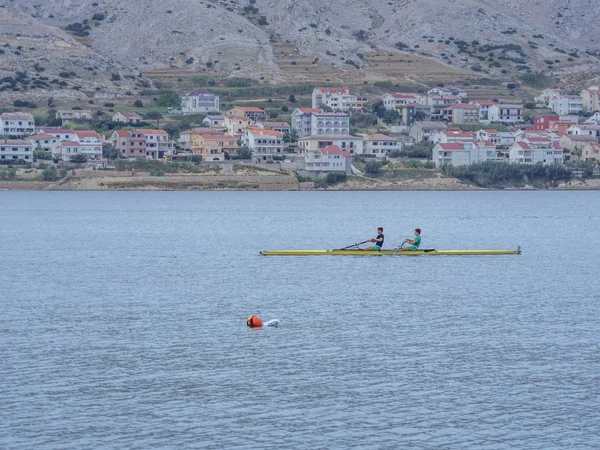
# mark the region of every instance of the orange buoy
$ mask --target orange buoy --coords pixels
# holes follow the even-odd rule
[[[252,328],[256,328],[261,327],[263,323],[261,318],[257,316],[250,316],[247,320],[247,326]]]

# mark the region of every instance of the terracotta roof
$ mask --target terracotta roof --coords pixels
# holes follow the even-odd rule
[[[64,146],[79,146],[80,144],[79,142],[71,141],[63,141],[59,143],[61,144],[59,145]]]
[[[373,134],[368,136],[363,140],[370,141],[396,141],[398,140],[394,138],[383,134]]]
[[[347,151],[340,149],[340,147],[336,145],[329,145],[320,149],[321,153],[325,155],[334,155],[336,154],[341,155],[345,157],[350,157],[351,153]]]
[[[283,133],[277,131],[261,129],[262,128],[248,128],[247,131],[255,135],[266,135],[282,137]]]
[[[465,150],[463,146],[459,143],[440,143],[439,146],[444,150],[460,151]]]
[[[118,136],[123,137],[127,137],[131,135],[130,131],[126,130],[115,130]]]
[[[234,108],[231,109],[238,109],[242,111],[249,112],[266,112],[262,109],[257,107],[243,107],[237,106]]]
[[[250,122],[251,120],[250,118],[243,116],[227,116],[227,119],[234,120],[238,120],[246,122]]]
[[[477,144],[482,145],[486,147],[495,147],[495,145],[492,141],[488,140],[482,141],[484,140],[479,140],[481,141],[476,141]]]
[[[562,146],[557,142],[553,142],[553,148],[556,149],[561,149],[562,151]]]
[[[163,130],[147,129],[138,129],[137,131],[141,132],[143,134],[165,135],[169,135],[168,134],[167,132]]]
[[[490,106],[495,104],[493,101],[489,100],[474,100],[469,103],[476,104],[483,106]]]
[[[102,139],[102,137],[96,132],[92,130],[74,130],[75,134],[81,139],[82,138],[93,138]]]
[[[517,143],[522,149],[527,150],[531,150],[531,147],[525,142],[520,141],[522,142],[517,142]]]
[[[449,137],[466,137],[473,138],[474,134],[473,132],[465,132],[459,131],[461,132],[453,131],[444,131],[441,133]]]
[[[56,137],[48,134],[43,133],[40,133],[36,134],[28,136],[28,139],[57,139]]]

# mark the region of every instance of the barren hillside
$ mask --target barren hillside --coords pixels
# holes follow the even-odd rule
[[[327,67],[334,71],[356,72],[390,78],[405,76],[402,64],[377,71],[372,61],[378,53],[406,55],[414,59],[412,68],[418,67],[418,58],[438,64],[440,73],[455,67],[481,76],[509,78],[530,71],[539,71],[566,78],[586,79],[596,76],[600,62],[600,10],[596,0],[360,0],[185,0],[5,0],[4,17],[19,17],[11,11],[18,10],[32,17],[15,25],[11,33],[32,34],[26,27],[33,26],[66,43],[71,56],[75,48],[85,57],[103,58],[113,66],[102,74],[98,71],[95,79],[103,79],[119,65],[136,72],[157,69],[187,70],[223,76],[244,76],[276,82],[310,80],[313,66],[315,74]],[[302,74],[295,70],[296,58],[309,61]],[[60,28],[68,28],[81,44],[71,39]]]

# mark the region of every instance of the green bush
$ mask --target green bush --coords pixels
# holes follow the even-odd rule
[[[326,182],[327,184],[332,186],[342,182],[345,182],[347,179],[347,174],[342,172],[331,172],[327,174],[326,178]]]
[[[442,166],[443,173],[447,176],[458,178],[463,181],[470,182],[482,187],[501,187],[505,185],[546,184],[554,185],[560,182],[569,180],[573,177],[571,171],[567,168],[561,165],[544,165],[540,163],[535,165],[525,164],[510,164],[503,162],[488,161],[471,165],[459,166]]]
[[[44,181],[56,181],[61,178],[59,178],[59,174],[55,166],[47,165],[43,170],[42,176]]]
[[[365,168],[364,169],[366,173],[373,174],[377,174],[381,173],[382,169],[382,163],[378,161],[370,161],[365,164]]]

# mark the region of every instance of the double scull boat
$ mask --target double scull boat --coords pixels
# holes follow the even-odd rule
[[[354,249],[324,250],[279,250],[263,251],[259,254],[266,256],[426,256],[472,256],[495,255],[517,255],[521,254],[520,246],[515,250],[447,250],[425,249],[413,251],[398,251],[398,249],[386,249],[378,251],[366,251]]]

